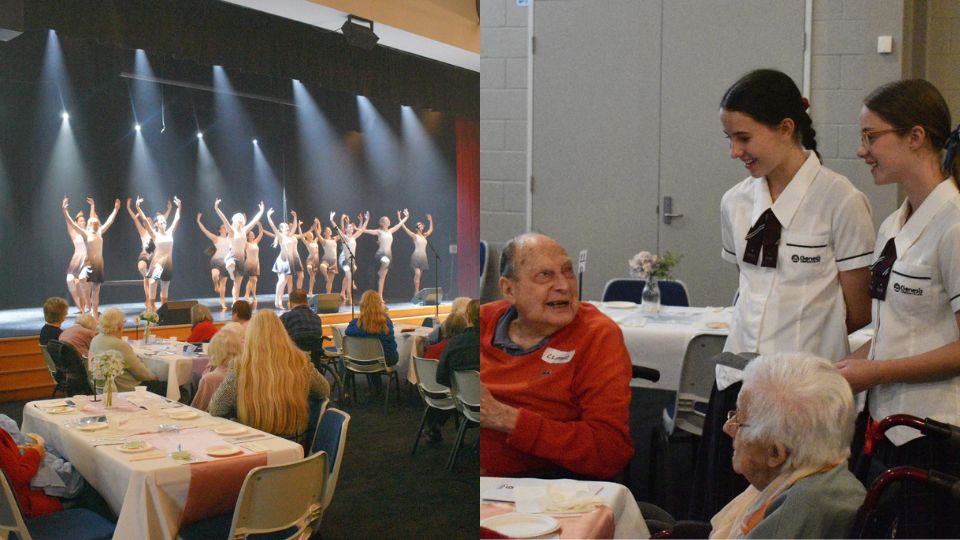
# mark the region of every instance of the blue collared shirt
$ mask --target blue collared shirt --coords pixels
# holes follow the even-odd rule
[[[493,345],[512,356],[521,356],[532,353],[546,345],[551,336],[547,336],[530,348],[524,349],[512,341],[509,336],[509,329],[511,322],[519,316],[515,306],[510,306],[506,312],[500,318],[497,323],[493,339]]]

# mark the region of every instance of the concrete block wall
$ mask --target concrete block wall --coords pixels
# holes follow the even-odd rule
[[[954,126],[960,122],[960,0],[930,0],[927,9],[927,40],[925,77],[942,92],[950,108]]]
[[[516,0],[480,0],[481,30],[481,138],[480,142],[481,160],[481,237],[496,247],[526,229],[527,157],[527,142],[528,120],[527,108],[528,68],[528,7],[519,7]]]

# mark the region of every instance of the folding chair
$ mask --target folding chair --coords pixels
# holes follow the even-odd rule
[[[389,399],[389,384],[391,379],[395,380],[398,400],[400,396],[399,378],[395,366],[387,366],[381,342],[375,337],[365,337],[343,336],[343,360],[345,372],[349,375],[352,388],[352,394],[356,394],[355,374],[382,376],[387,376],[387,382],[384,394],[384,412],[386,415]]]
[[[335,408],[330,408],[325,411],[321,418],[310,448],[310,455],[319,452],[327,454],[328,472],[321,501],[321,515],[318,521],[322,520],[323,514],[332,500],[338,481],[339,474],[343,459],[345,444],[351,417],[348,413]]]
[[[642,303],[642,292],[645,285],[645,280],[634,278],[616,278],[608,281],[605,286],[602,298],[603,302],[614,301],[631,301],[637,303]],[[661,305],[686,307],[690,305],[688,292],[682,281],[676,280],[658,280],[661,297]]]
[[[447,465],[448,471],[453,469],[463,440],[465,431],[468,426],[479,426],[480,416],[480,380],[479,371],[454,371],[451,390],[457,409],[464,418],[460,425]]]
[[[85,509],[70,509],[29,519],[24,518],[6,472],[0,471],[0,489],[3,493],[3,497],[0,501],[0,537],[6,538],[13,532],[20,540],[57,540],[66,536],[79,540],[88,540],[111,539],[114,533],[114,525],[96,513]]]
[[[295,337],[294,341],[298,348],[306,352],[310,355],[311,361],[320,373],[329,380],[331,388],[330,398],[337,404],[342,406],[343,398],[343,382],[336,365],[336,359],[329,356],[327,350],[324,346],[324,342],[331,338],[318,334],[302,334]],[[340,353],[336,353],[338,357]]]
[[[449,388],[436,382],[436,373],[438,364],[436,360],[413,356],[414,367],[418,382],[417,387],[425,406],[424,412],[420,423],[411,454],[414,455],[417,449],[419,441],[423,432],[428,413],[431,409],[440,410],[449,410],[456,409],[456,405]]]
[[[49,340],[47,346],[47,350],[57,370],[55,376],[57,385],[55,389],[54,394],[58,391],[67,396],[82,394],[87,395],[94,394],[89,382],[89,377],[84,360],[72,345],[56,340]]]

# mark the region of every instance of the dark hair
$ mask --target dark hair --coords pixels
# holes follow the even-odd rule
[[[906,131],[916,126],[923,127],[932,148],[939,155],[951,135],[951,121],[949,107],[941,94],[934,85],[924,79],[912,79],[891,82],[878,87],[864,99],[864,105],[896,129]],[[960,164],[954,155],[951,163],[942,163],[943,172],[951,174],[956,180],[960,180]]]
[[[289,295],[289,303],[299,305],[307,303],[307,292],[303,289],[294,289]]]
[[[812,120],[806,111],[807,105],[794,81],[785,73],[770,69],[761,69],[750,72],[743,76],[727,90],[721,101],[721,106],[725,111],[745,113],[758,122],[772,128],[776,127],[786,118],[793,120],[800,144],[820,156],[817,150],[816,133],[812,126]]]
[[[515,260],[518,255],[519,245],[522,241],[523,234],[510,240],[505,244],[500,256],[499,275],[512,280],[516,278],[516,262]]]
[[[238,320],[245,321],[250,321],[252,314],[252,312],[250,303],[244,300],[238,300],[232,304],[232,315],[235,315]]]

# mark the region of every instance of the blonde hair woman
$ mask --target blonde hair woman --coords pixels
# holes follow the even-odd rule
[[[213,396],[224,380],[231,365],[242,354],[244,339],[244,328],[241,324],[233,322],[224,326],[210,341],[209,352],[209,363],[199,383],[198,390],[190,406],[203,410],[206,410]]]
[[[330,388],[328,383],[309,362],[307,355],[292,342],[275,312],[263,309],[255,314],[248,325],[242,353],[211,400],[209,406],[210,415],[235,418],[246,425],[284,437],[296,438],[307,430],[309,412],[308,397],[321,399],[329,396]]]

